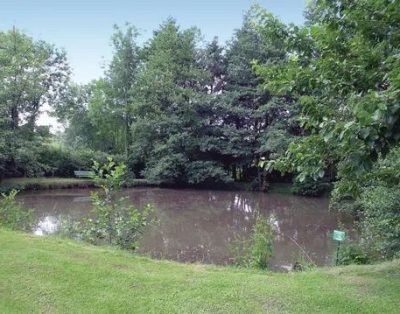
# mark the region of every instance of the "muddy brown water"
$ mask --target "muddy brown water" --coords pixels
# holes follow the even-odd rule
[[[352,225],[351,217],[328,210],[328,198],[308,198],[289,195],[269,193],[198,190],[184,190],[149,188],[136,188],[123,191],[131,203],[140,208],[147,204],[151,204],[159,221],[158,225],[148,227],[140,244],[139,252],[157,258],[162,258],[186,262],[197,262],[224,265],[233,263],[233,243],[248,237],[254,223],[257,209],[270,220],[275,230],[274,255],[270,265],[274,270],[289,269],[301,254],[302,250],[319,266],[331,264],[337,244],[332,240],[332,232],[341,224],[350,229]],[[59,219],[67,217],[77,220],[89,214],[91,207],[89,195],[90,190],[72,190],[35,191],[22,193],[19,197],[26,207],[35,208],[38,223],[35,234],[53,234],[57,231]]]

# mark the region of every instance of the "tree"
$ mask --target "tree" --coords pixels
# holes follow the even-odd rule
[[[295,104],[290,100],[280,97],[276,97],[267,89],[259,88],[260,80],[252,68],[252,63],[255,59],[264,64],[274,62],[285,58],[285,51],[282,45],[270,39],[263,38],[253,24],[254,16],[254,8],[245,14],[242,27],[236,31],[226,50],[224,58],[219,57],[220,66],[215,68],[220,71],[219,75],[222,79],[221,88],[216,91],[215,99],[212,101],[213,115],[219,117],[213,120],[213,131],[204,143],[210,143],[209,147],[213,152],[217,151],[220,159],[230,170],[234,180],[243,181],[255,180],[258,189],[264,189],[262,170],[257,166],[260,160],[270,158],[270,155],[281,151],[287,146],[294,128],[290,120],[297,112]]]
[[[399,33],[392,25],[398,25],[400,17],[398,6],[392,1],[365,1],[356,4],[351,1],[315,1],[313,5],[314,13],[321,17],[318,22],[306,28],[286,27],[275,28],[268,15],[262,12],[260,16],[263,32],[279,31],[285,34],[283,39],[291,56],[286,63],[267,68],[258,67],[258,72],[266,81],[266,86],[281,93],[298,99],[302,105],[303,125],[309,130],[309,135],[296,144],[290,145],[287,157],[274,163],[276,169],[285,170],[295,169],[299,174],[298,179],[303,180],[309,176],[315,179],[324,176],[325,171],[332,166],[336,167],[339,181],[336,185],[336,195],[341,198],[346,197],[356,197],[360,194],[359,183],[381,154],[385,155],[398,141],[400,137],[398,94],[399,82],[397,78],[399,61],[397,57],[399,47],[398,40]],[[375,20],[374,26],[366,21]]]
[[[124,31],[116,25],[114,27],[114,33],[112,37],[112,43],[114,50],[113,58],[106,74],[107,80],[110,86],[109,91],[111,100],[115,111],[120,117],[123,122],[125,137],[125,155],[129,156],[132,143],[131,134],[131,128],[134,118],[132,113],[135,99],[135,86],[141,62],[140,55],[140,49],[136,43],[136,39],[139,34],[134,26],[126,23],[126,30]]]
[[[301,121],[306,130],[305,135],[289,146],[286,155],[271,162],[268,167],[282,171],[296,172],[298,181],[304,182],[309,179],[317,180],[325,176],[327,172],[333,172],[336,180],[333,194],[332,205],[344,209],[350,209],[363,212],[361,224],[364,241],[371,248],[376,247],[381,257],[394,257],[399,248],[398,237],[398,181],[393,180],[393,172],[398,161],[394,152],[398,151],[400,136],[400,66],[399,50],[400,46],[400,7],[397,1],[384,0],[340,1],[314,0],[310,6],[308,23],[303,27],[288,26],[277,22],[270,14],[260,10],[258,23],[264,38],[273,36],[285,44],[288,55],[286,61],[268,66],[256,65],[257,72],[264,80],[264,86],[283,96],[288,96],[300,102],[302,109]],[[371,233],[378,244],[371,243]]]
[[[32,154],[43,141],[43,136],[48,136],[50,132],[36,126],[36,121],[44,105],[55,106],[62,101],[69,78],[69,68],[66,58],[65,52],[43,41],[36,41],[14,28],[10,31],[0,33],[0,108],[1,116],[0,125],[3,141],[0,145],[0,158],[3,175],[16,174],[34,174],[40,167]],[[25,169],[25,163],[31,170]]]
[[[200,100],[205,92],[206,81],[210,77],[201,65],[199,52],[196,46],[198,41],[198,32],[195,28],[181,31],[174,20],[170,19],[161,25],[160,29],[154,32],[154,36],[144,49],[147,56],[138,80],[138,102],[134,112],[137,119],[133,127],[134,139],[138,144],[132,152],[136,157],[136,163],[144,164],[146,177],[157,182],[180,184],[189,182],[190,164],[199,161],[197,132],[201,125],[201,120],[196,111]],[[202,164],[196,163],[197,168]]]

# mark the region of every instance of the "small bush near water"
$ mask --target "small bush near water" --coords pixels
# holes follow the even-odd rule
[[[363,246],[359,244],[351,242],[345,242],[341,247],[339,251],[337,262],[338,265],[348,265],[352,264],[361,265],[368,264],[370,261],[370,259],[367,252]]]
[[[268,220],[260,214],[258,214],[249,239],[245,240],[238,240],[233,243],[232,249],[236,265],[240,266],[264,269],[268,268],[268,264],[273,254],[273,245],[274,237],[273,230]]]
[[[363,210],[362,215],[361,225],[363,240],[368,249],[370,258],[378,260],[390,259],[400,257],[400,185],[391,187],[382,185],[366,188],[363,192],[360,202]]]
[[[102,166],[97,162],[95,162],[93,168],[95,172],[93,179],[100,188],[102,192],[92,192],[91,197],[93,208],[93,218],[87,218],[80,222],[71,223],[67,222],[63,222],[63,232],[69,234],[70,236],[84,240],[94,244],[107,244],[130,250],[135,250],[145,227],[153,221],[150,219],[151,207],[147,206],[140,211],[131,205],[127,205],[127,201],[125,197],[118,197],[117,192],[125,185],[126,166],[122,164],[118,165],[110,158],[107,163]]]
[[[322,195],[327,192],[328,192],[331,187],[332,186],[328,183],[319,181],[315,181],[312,179],[307,179],[303,182],[295,181],[292,188],[292,193],[295,194],[304,196],[308,196],[317,197]]]
[[[5,193],[1,193],[0,212],[0,225],[14,230],[31,231],[32,229],[34,218],[32,209],[27,209],[22,207],[22,205],[15,200],[18,190],[13,190],[7,194]]]

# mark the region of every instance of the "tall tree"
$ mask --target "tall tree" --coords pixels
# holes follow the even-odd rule
[[[29,152],[29,145],[37,145],[34,141],[36,135],[42,135],[41,129],[36,126],[36,121],[41,111],[45,105],[54,106],[61,102],[66,89],[65,88],[69,78],[69,68],[66,58],[65,52],[43,41],[35,41],[15,28],[9,31],[0,33],[0,111],[2,115],[0,125],[5,141],[1,146],[5,171],[15,172],[18,162],[17,153],[25,149],[25,153]]]
[[[120,115],[124,125],[125,139],[125,150],[126,156],[129,156],[132,143],[131,132],[131,128],[134,118],[132,112],[135,100],[135,86],[140,64],[140,47],[135,43],[139,34],[135,27],[127,23],[125,31],[115,25],[114,28],[114,33],[112,37],[112,43],[114,50],[113,58],[106,74],[110,87],[110,96],[116,111]]]
[[[213,139],[218,141],[217,147],[225,164],[231,169],[233,177],[237,180],[243,180],[247,181],[255,179],[261,189],[264,184],[262,172],[257,165],[261,159],[269,158],[271,154],[280,152],[286,148],[291,137],[292,129],[290,119],[296,112],[295,104],[289,99],[282,97],[276,97],[267,89],[259,88],[260,80],[253,69],[252,64],[255,59],[264,64],[277,62],[287,57],[283,46],[275,41],[265,40],[253,25],[254,15],[254,8],[245,14],[242,27],[236,31],[231,41],[228,45],[224,57],[224,68],[222,89],[217,98],[218,115],[221,119],[216,122],[219,134],[214,134]]]
[[[145,47],[146,57],[138,82],[139,101],[135,109],[135,114],[138,118],[134,126],[135,142],[144,144],[144,146],[136,146],[134,154],[146,164],[146,176],[169,183],[180,183],[185,181],[186,169],[187,164],[190,160],[190,152],[194,141],[191,133],[197,122],[193,106],[193,101],[203,85],[204,73],[199,64],[196,46],[198,38],[198,32],[195,28],[181,31],[174,20],[170,19],[161,25],[160,29],[154,32],[154,36]],[[143,129],[147,130],[145,138],[142,138]]]

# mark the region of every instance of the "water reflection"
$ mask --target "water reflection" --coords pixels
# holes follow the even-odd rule
[[[54,234],[58,229],[59,225],[59,221],[58,217],[52,216],[45,216],[44,218],[40,219],[37,223],[34,233],[36,235],[45,235]]]
[[[338,225],[339,221],[350,227],[352,222],[349,217],[328,211],[328,200],[304,198],[286,195],[245,192],[210,191],[160,189],[141,188],[127,190],[124,193],[134,205],[141,208],[147,204],[152,204],[160,224],[149,228],[145,234],[140,247],[140,252],[154,257],[171,259],[188,262],[199,262],[221,264],[229,264],[232,260],[231,246],[235,239],[249,237],[257,211],[270,218],[276,234],[272,267],[289,267],[299,255],[302,248],[319,265],[329,264],[335,246],[331,238],[331,233]],[[38,228],[34,233],[47,234],[57,231],[60,216],[76,220],[90,212],[89,190],[64,190],[59,191],[24,193],[21,198],[27,207],[37,208]]]

